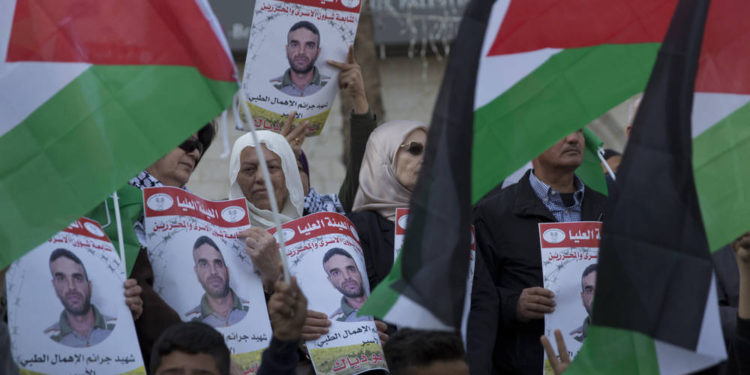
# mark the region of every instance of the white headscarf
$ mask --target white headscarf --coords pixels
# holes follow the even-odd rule
[[[280,220],[282,224],[302,216],[304,204],[304,194],[296,160],[292,149],[284,137],[279,134],[269,131],[256,131],[258,141],[280,157],[282,169],[285,179],[288,196],[283,207],[279,207]],[[237,176],[240,169],[240,154],[246,147],[256,147],[251,133],[247,133],[236,140],[233,146],[229,166],[229,178],[230,184],[229,199],[244,198],[244,195],[237,181]],[[250,212],[251,225],[267,229],[274,226],[273,213],[269,210],[259,209],[246,199],[248,208]],[[281,197],[276,197],[278,203],[281,204]]]
[[[359,187],[356,194],[352,210],[356,212],[371,210],[377,211],[384,218],[394,221],[396,208],[407,208],[412,192],[402,185],[397,179],[395,173],[396,155],[400,146],[411,132],[417,129],[427,130],[427,126],[421,122],[413,121],[397,120],[384,123],[376,128],[371,134],[368,140],[359,176]]]

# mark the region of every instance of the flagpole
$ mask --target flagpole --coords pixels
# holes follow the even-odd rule
[[[236,98],[240,103],[245,114],[245,120],[244,124],[250,129],[253,139],[255,147],[265,184],[265,187],[269,195],[272,212],[277,234],[276,238],[279,243],[279,250],[282,260],[284,281],[290,284],[290,276],[288,270],[288,266],[285,249],[285,241],[282,230],[277,202],[263,153],[257,138],[255,127],[252,121],[252,117],[246,101],[241,91],[237,93]]]
[[[597,151],[597,155],[600,160],[603,164],[607,170],[608,173],[614,182],[616,180],[616,176],[614,172],[611,168],[608,163],[604,158],[604,149],[603,147],[599,147]]]
[[[115,212],[119,250],[120,255],[123,268],[127,275],[127,269],[125,256],[122,223],[119,204],[119,198],[116,190],[111,196],[113,200]]]

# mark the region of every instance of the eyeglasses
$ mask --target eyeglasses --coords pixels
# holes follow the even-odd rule
[[[189,153],[196,149],[198,149],[199,153],[202,155],[204,150],[204,146],[200,140],[191,138],[189,138],[180,144],[178,147],[183,150],[187,153]]]
[[[404,149],[411,154],[415,156],[418,156],[422,154],[424,150],[424,145],[421,143],[412,141],[408,143],[402,144],[398,147]]]

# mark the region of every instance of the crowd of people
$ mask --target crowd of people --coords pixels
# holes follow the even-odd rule
[[[306,374],[315,372],[301,344],[327,333],[333,319],[356,319],[359,290],[346,291],[337,317],[308,309],[307,300],[293,277],[289,283],[281,281],[282,261],[276,240],[267,230],[275,225],[271,205],[256,148],[263,154],[282,223],[317,212],[328,211],[346,214],[357,230],[364,255],[366,269],[350,271],[359,274],[364,270],[372,289],[385,279],[393,265],[395,209],[408,207],[424,155],[428,126],[423,122],[396,120],[377,125],[377,120],[367,104],[363,75],[350,49],[348,62],[329,62],[340,70],[339,83],[342,94],[350,97],[355,105],[349,119],[351,144],[345,178],[338,194],[320,194],[310,184],[310,169],[302,147],[307,129],[304,125],[292,126],[295,113],[290,114],[280,133],[257,131],[257,144],[251,134],[245,134],[235,141],[228,164],[229,198],[245,198],[253,227],[241,233],[246,252],[262,280],[273,334],[257,374]],[[398,327],[398,322],[376,322],[391,374],[541,374],[545,349],[557,374],[563,372],[570,361],[559,331],[557,335],[559,358],[543,336],[545,315],[556,310],[555,293],[543,287],[538,226],[540,222],[603,221],[607,197],[587,187],[575,172],[582,162],[585,141],[581,131],[573,132],[532,160],[533,167],[515,184],[491,192],[475,206],[474,215],[478,252],[466,343],[455,333],[418,331]],[[125,298],[134,318],[142,354],[151,374],[199,373],[224,375],[238,373],[223,338],[211,325],[243,318],[241,299],[233,291],[225,309],[195,307],[196,319],[187,323],[153,290],[154,274],[148,258],[142,216],[135,214],[135,220],[123,224],[128,244],[140,247],[130,279],[125,284]],[[747,365],[750,322],[750,234],[746,234],[714,255],[718,280],[722,322],[730,359],[715,371],[728,374],[750,371]],[[212,124],[208,124],[129,181],[128,190],[159,186],[185,187],[216,133]],[[11,359],[8,328],[3,322],[0,332],[0,373],[18,373]],[[333,252],[322,264],[334,287],[343,288],[332,273],[347,267],[346,255]],[[200,238],[193,248],[194,263],[215,261],[216,245]],[[61,252],[50,263],[75,266],[75,257]],[[581,294],[589,294],[589,310],[594,287],[586,283],[584,279]],[[60,342],[87,339],[58,333]],[[201,304],[220,306],[223,302],[211,300],[207,294]],[[106,335],[106,326],[89,334]],[[69,323],[63,313],[58,327]],[[578,334],[585,338],[586,321]],[[620,156],[612,151],[607,158]]]

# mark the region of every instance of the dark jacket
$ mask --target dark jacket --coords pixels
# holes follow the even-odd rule
[[[387,276],[394,262],[394,247],[395,223],[383,217],[375,211],[369,211],[354,212],[346,215],[354,225],[359,236],[363,251],[368,278],[371,291]]]
[[[467,359],[471,375],[487,375],[496,373],[493,364],[493,350],[498,329],[499,299],[491,277],[489,273],[481,252],[477,251],[471,297],[471,305],[467,327],[466,343],[467,351]]]
[[[348,156],[346,163],[346,174],[339,191],[338,195],[345,212],[351,212],[355,196],[359,187],[359,175],[366,145],[370,135],[377,125],[377,118],[370,110],[365,114],[356,114],[352,111],[350,115],[350,140]]]
[[[496,369],[503,374],[531,374],[536,375],[542,373],[543,352],[539,341],[544,329],[544,321],[539,319],[526,323],[519,322],[516,318],[516,305],[522,290],[530,287],[543,286],[543,282],[538,227],[540,222],[556,222],[555,217],[537,197],[531,187],[528,171],[518,183],[507,187],[500,192],[484,199],[476,206],[474,223],[477,237],[477,246],[483,257],[497,291],[500,303],[499,323],[493,358]],[[584,191],[581,213],[581,220],[586,221],[602,221],[606,197],[586,187]]]

